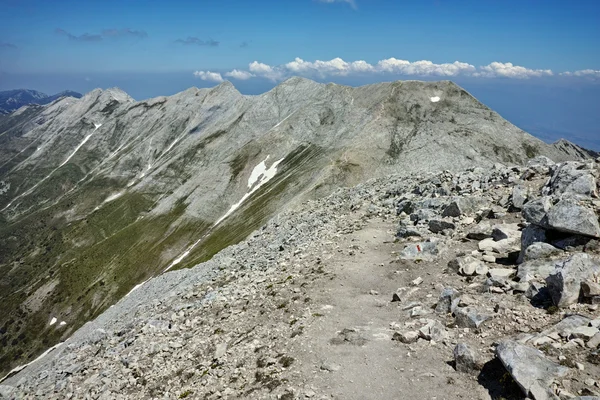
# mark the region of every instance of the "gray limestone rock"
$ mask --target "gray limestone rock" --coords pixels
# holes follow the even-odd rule
[[[474,240],[483,240],[487,238],[491,238],[493,229],[490,223],[486,221],[482,221],[468,231],[467,238]]]
[[[406,332],[395,332],[392,338],[392,340],[399,341],[402,343],[409,344],[416,342],[419,338],[419,332],[417,331],[408,331]]]
[[[572,331],[580,327],[588,326],[590,319],[581,315],[575,314],[566,317],[557,323],[530,338],[527,342],[535,346],[543,342],[547,337],[568,337]]]
[[[520,282],[527,282],[533,280],[545,280],[548,276],[556,271],[556,261],[541,259],[543,260],[531,260],[521,264],[517,268],[517,275],[516,275]]]
[[[514,185],[511,198],[513,207],[519,210],[523,208],[524,205],[527,201],[529,196],[527,188],[521,185]]]
[[[565,307],[578,301],[581,291],[581,282],[591,279],[596,275],[600,274],[600,264],[586,253],[576,253],[561,263],[557,265],[555,272],[549,275],[546,279],[547,286],[554,304],[559,307]]]
[[[542,221],[546,215],[547,211],[552,207],[552,200],[550,196],[544,196],[530,201],[522,208],[522,214],[526,221],[530,223],[540,225]]]
[[[523,391],[525,395],[537,400],[557,399],[557,397],[551,390],[551,385],[554,380],[565,377],[570,372],[568,368],[559,365],[547,359],[541,351],[531,347],[523,345],[513,341],[508,340],[500,343],[496,348],[495,354],[515,381]]]
[[[527,166],[530,167],[535,167],[539,166],[550,167],[556,164],[549,158],[545,156],[537,156],[533,158],[532,158],[527,162]]]
[[[487,204],[487,203],[484,199],[476,197],[455,197],[450,203],[443,211],[442,216],[447,217],[458,217],[464,215],[469,215],[474,213]]]
[[[551,228],[558,231],[600,238],[600,225],[598,221],[598,217],[594,211],[580,204],[576,199],[566,198],[560,201],[556,204],[548,211],[546,224]]]
[[[521,250],[517,259],[517,263],[523,263],[525,256],[525,251],[528,247],[534,243],[539,242],[546,242],[546,230],[539,226],[534,224],[530,224],[522,231],[521,236]]]
[[[521,233],[517,224],[498,224],[494,226],[492,232],[492,237],[494,241],[498,241],[506,239],[516,239],[520,237]]]
[[[536,242],[529,245],[525,250],[523,259],[526,263],[528,261],[537,260],[559,255],[563,253],[562,250],[555,247],[548,243],[540,242]]]
[[[458,343],[454,349],[453,353],[455,364],[456,371],[468,373],[481,369],[481,363],[480,358],[476,350],[469,345],[465,343]]]
[[[16,392],[16,390],[13,386],[7,385],[1,385],[0,383],[0,399],[12,399]]]
[[[402,225],[400,225],[397,230],[396,235],[396,237],[400,238],[415,237],[419,237],[423,235],[417,230],[408,226]]]
[[[584,163],[572,161],[562,163],[556,166],[548,184],[551,194],[569,194],[598,197],[596,179]]]
[[[472,307],[468,307],[460,308],[460,307],[456,309],[455,314],[456,319],[455,322],[457,326],[465,328],[477,328],[488,319],[492,318],[492,315],[485,313],[479,312],[476,308]]]
[[[430,220],[428,226],[429,226],[429,230],[434,233],[439,233],[447,229],[452,230],[456,229],[456,225],[453,223],[448,221],[436,219],[432,219],[434,220]]]
[[[448,333],[446,329],[442,323],[436,320],[429,320],[426,325],[419,329],[419,336],[424,339],[429,341],[440,342],[448,338]]]
[[[581,287],[583,296],[589,298],[593,297],[600,296],[600,283],[590,280],[586,280],[581,283]]]
[[[436,313],[443,314],[453,313],[458,305],[460,298],[461,293],[453,288],[448,287],[443,290],[440,295],[435,309]]]

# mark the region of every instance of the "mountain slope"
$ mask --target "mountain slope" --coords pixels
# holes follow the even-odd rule
[[[78,99],[62,98],[44,107],[30,106],[0,119],[0,300],[7,311],[0,318],[2,329],[0,362],[4,370],[32,357],[68,335],[149,278],[170,269],[192,266],[208,259],[222,249],[240,241],[281,210],[306,199],[327,195],[340,186],[348,186],[392,173],[412,174],[447,169],[456,170],[475,166],[490,167],[495,163],[517,164],[537,155],[545,155],[557,161],[587,157],[576,145],[549,145],[517,129],[452,82],[393,82],[354,88],[293,78],[261,96],[242,96],[228,81],[208,90],[192,88],[175,95],[137,102],[119,89],[95,90]]]
[[[33,90],[18,89],[16,90],[4,91],[0,92],[0,114],[7,114],[12,112],[23,106],[34,104],[43,105],[48,104],[62,97],[82,98],[81,94],[76,92],[67,90],[51,96],[41,92]]]

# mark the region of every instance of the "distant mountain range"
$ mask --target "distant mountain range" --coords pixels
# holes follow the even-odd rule
[[[81,98],[82,94],[69,90],[61,92],[51,96],[41,92],[33,90],[21,89],[15,89],[17,90],[1,91],[0,94],[0,114],[7,114],[12,112],[25,105],[32,104],[44,105],[53,102],[53,101],[62,97],[68,97]]]

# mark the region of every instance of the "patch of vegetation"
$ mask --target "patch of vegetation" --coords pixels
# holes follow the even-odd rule
[[[561,310],[556,306],[552,305],[553,306],[548,307],[546,311],[547,311],[548,314],[552,315],[557,313]]]
[[[177,269],[188,268],[208,260],[221,250],[244,239],[251,233],[265,223],[279,207],[279,203],[285,195],[291,184],[296,189],[300,182],[309,182],[305,177],[321,167],[313,161],[323,151],[315,145],[299,146],[299,147],[288,155],[280,165],[280,169],[275,177],[250,196],[234,213],[215,228],[209,232],[203,242],[192,251],[185,261],[179,265]],[[286,179],[291,175],[294,179]]]
[[[528,143],[523,142],[522,146],[528,158],[533,158],[539,155],[539,150],[537,146],[528,144]]]
[[[186,207],[183,201],[178,202],[170,213],[159,217],[138,219],[140,215],[152,208],[153,201],[141,193],[130,193],[104,205],[98,210],[79,220],[69,221],[60,216],[76,205],[93,204],[92,200],[79,197],[102,198],[106,196],[106,182],[95,182],[88,185],[85,190],[66,197],[56,205],[12,223],[0,225],[0,265],[20,264],[18,268],[3,270],[0,279],[0,300],[3,305],[3,312],[0,316],[0,326],[4,327],[3,344],[0,348],[0,362],[3,374],[18,364],[33,358],[46,348],[61,340],[62,335],[77,328],[100,313],[124,295],[136,284],[161,271],[165,262],[163,252],[174,247],[179,249],[206,230],[210,224],[200,221],[175,227],[171,224],[182,215]],[[53,280],[59,282],[46,298],[40,300],[40,308],[36,310],[23,309],[20,305],[43,284]],[[52,313],[59,315],[65,310],[70,310],[67,328],[48,327],[48,315]]]

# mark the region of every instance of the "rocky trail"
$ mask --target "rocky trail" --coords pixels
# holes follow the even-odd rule
[[[275,218],[240,244],[225,249],[210,261],[188,270],[170,272],[143,285],[43,359],[1,383],[0,394],[7,398],[169,399],[173,398],[224,399],[414,399],[597,399],[600,394],[600,241],[598,186],[599,166],[595,161],[556,163],[540,156],[519,167],[474,168],[458,173],[445,172],[410,177],[394,176],[371,181],[304,204]]]

